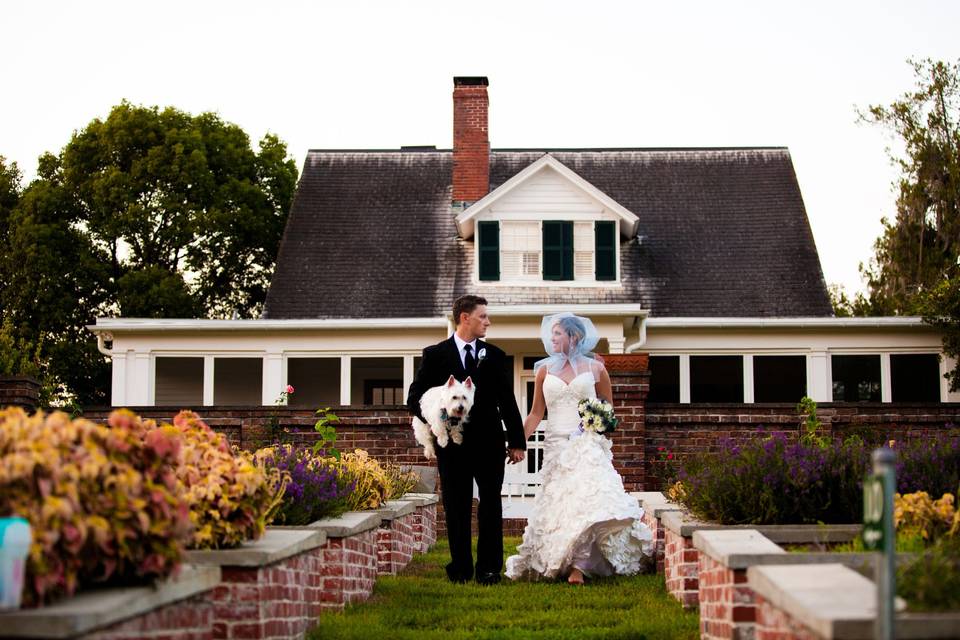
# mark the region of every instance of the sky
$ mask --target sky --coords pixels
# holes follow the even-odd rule
[[[309,148],[397,148],[403,145],[452,146],[452,77],[478,74],[489,77],[491,146],[497,148],[787,146],[791,153],[827,283],[844,285],[849,293],[864,289],[857,265],[870,259],[883,216],[893,217],[895,171],[885,150],[895,143],[883,129],[857,122],[857,109],[891,102],[915,85],[906,58],[959,60],[960,1],[653,2],[488,0],[420,2],[356,0],[337,2],[190,1],[134,2],[16,0],[0,3],[0,43],[6,90],[0,105],[0,155],[17,162],[27,181],[34,177],[39,154],[60,151],[72,134],[125,99],[135,104],[171,106],[193,113],[212,111],[243,128],[255,142],[269,131],[283,139],[300,167]]]

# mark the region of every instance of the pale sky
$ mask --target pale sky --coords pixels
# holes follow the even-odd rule
[[[0,4],[0,42],[5,90],[0,106],[0,155],[17,162],[27,178],[34,176],[37,157],[44,151],[58,152],[73,133],[124,99],[136,104],[171,106],[194,113],[211,110],[245,129],[255,142],[268,130],[281,136],[300,167],[309,148],[397,148],[403,145],[452,146],[452,76],[485,74],[490,80],[490,138],[493,148],[787,146],[791,152],[827,282],[862,290],[857,265],[870,258],[882,215],[894,215],[891,182],[896,175],[883,150],[891,142],[880,129],[856,123],[855,107],[888,103],[914,85],[906,58],[960,59],[960,1],[752,2],[473,1],[215,2],[60,2],[19,0]]]

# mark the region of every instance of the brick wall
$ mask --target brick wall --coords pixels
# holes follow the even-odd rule
[[[157,640],[175,638],[194,640],[214,640],[213,609],[206,596],[202,594],[172,603],[139,616],[119,622],[104,629],[82,636],[82,640]]]
[[[34,411],[38,406],[40,384],[35,378],[24,376],[0,376],[0,407],[17,406],[22,408],[29,412]]]
[[[758,594],[755,598],[756,608],[756,623],[753,637],[757,640],[819,640],[820,636],[813,633],[810,629],[782,610]]]
[[[342,610],[346,604],[365,601],[373,591],[377,576],[378,562],[377,528],[357,534],[341,538],[329,538],[321,548],[323,553],[323,565],[320,571],[321,603],[321,610]]]
[[[648,358],[646,354],[604,355],[604,361],[611,378],[614,408],[619,421],[617,428],[611,436],[614,465],[623,478],[626,491],[643,491],[646,483],[646,464],[647,456],[645,451],[646,433],[645,399],[649,390]]]
[[[416,549],[415,533],[414,529],[416,517],[415,511],[384,522],[377,530],[377,571],[379,575],[395,575],[408,565],[411,560]]]
[[[413,515],[414,551],[418,553],[425,553],[436,544],[437,538],[437,512],[438,504],[430,504],[432,505],[418,506]]]
[[[686,537],[667,529],[665,533],[664,556],[664,578],[667,591],[687,609],[698,607],[698,588],[699,552],[693,545],[692,538]]]
[[[658,574],[663,575],[664,571],[665,535],[666,529],[660,519],[654,517],[654,511],[645,508],[642,518],[642,522],[649,527],[653,536],[653,546],[655,557],[656,570]]]
[[[292,640],[302,638],[321,611],[323,571],[326,567],[323,547],[319,547],[262,567],[222,567],[222,583],[207,596],[213,607],[214,619],[214,638],[221,639]]]
[[[701,639],[718,640],[753,638],[755,617],[754,594],[747,584],[746,569],[731,569],[704,553],[698,553],[699,558],[698,574],[700,623]]]

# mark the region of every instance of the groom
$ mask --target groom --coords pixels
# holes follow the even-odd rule
[[[466,294],[455,301],[452,313],[457,326],[454,335],[448,339],[424,349],[420,367],[410,388],[407,403],[411,412],[420,418],[420,400],[426,389],[446,383],[450,375],[462,382],[469,375],[477,386],[474,404],[464,428],[463,444],[457,445],[451,440],[447,446],[436,448],[451,559],[446,569],[450,581],[461,583],[469,581],[475,572],[471,545],[471,518],[474,479],[479,491],[476,581],[481,584],[495,584],[500,581],[503,562],[503,539],[501,494],[505,456],[513,463],[523,461],[526,446],[522,423],[509,378],[505,374],[505,355],[502,350],[482,340],[490,324],[484,298]],[[505,448],[502,423],[506,425],[509,448]]]

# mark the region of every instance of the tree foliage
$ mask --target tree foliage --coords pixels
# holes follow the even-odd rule
[[[872,106],[860,116],[865,121],[877,124],[889,131],[903,147],[902,155],[891,154],[891,159],[902,173],[896,185],[898,192],[895,219],[883,219],[884,231],[875,243],[875,255],[869,266],[861,268],[868,280],[869,310],[876,315],[891,315],[918,312],[923,304],[921,294],[941,281],[960,256],[960,76],[957,65],[927,60],[912,63],[918,86],[888,106]]]
[[[85,328],[99,316],[154,317],[256,317],[262,308],[298,174],[283,142],[273,135],[264,136],[255,152],[246,133],[209,112],[194,116],[173,108],[141,107],[124,102],[113,108],[105,120],[96,119],[75,134],[58,155],[46,154],[39,159],[37,178],[23,190],[18,168],[0,158],[0,290],[0,311],[18,340],[42,346],[43,373],[62,393],[84,404],[106,402],[109,383],[109,362],[98,352],[93,335]]]
[[[902,154],[891,152],[891,159],[902,173],[897,183],[896,217],[892,220],[883,219],[884,233],[875,241],[875,255],[869,266],[860,268],[867,279],[869,297],[860,296],[852,302],[841,295],[834,299],[840,314],[847,311],[857,315],[919,314],[944,331],[944,353],[957,358],[960,354],[960,305],[957,300],[960,289],[960,94],[960,69],[959,64],[928,60],[910,62],[916,75],[916,87],[888,106],[871,106],[860,118],[885,128],[902,147]],[[950,375],[953,390],[960,388],[960,369],[960,364]]]

